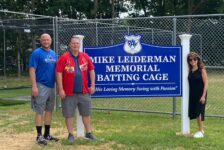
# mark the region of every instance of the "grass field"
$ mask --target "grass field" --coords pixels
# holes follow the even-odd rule
[[[173,108],[173,102],[172,98],[115,98],[108,98],[106,99],[94,99],[93,103],[95,108],[109,108],[113,109],[132,110],[150,111],[159,112],[167,112],[171,113]],[[223,99],[224,95],[223,88],[224,90],[224,75],[223,71],[216,72],[214,71],[208,71],[209,82],[208,93],[208,100],[206,108],[206,115],[212,115],[223,116],[224,118],[224,108],[223,110],[224,103]],[[11,78],[0,78],[0,89],[3,87],[11,87],[26,86],[30,86],[30,82],[28,77],[24,77],[19,79]],[[28,88],[24,89],[4,90],[0,90],[0,99],[3,98],[11,98],[19,96],[23,96],[30,95],[30,90],[31,89]],[[181,109],[181,99],[177,97],[176,105],[177,113],[180,113]],[[4,103],[5,102],[0,100],[0,105]],[[11,103],[15,103],[12,100]]]
[[[19,87],[22,86],[30,86],[30,81],[28,77],[22,77],[18,78],[14,77],[6,77],[8,78],[2,77],[0,75],[0,89],[3,88]]]
[[[64,150],[68,149],[95,150],[121,150],[125,149],[136,150],[161,150],[165,149],[184,150],[205,149],[220,150],[224,148],[222,132],[224,131],[224,118],[216,118],[206,117],[205,126],[206,135],[204,139],[195,139],[191,137],[178,136],[175,134],[181,130],[181,121],[180,116],[176,116],[174,120],[170,115],[165,115],[141,113],[107,111],[93,110],[93,122],[94,132],[99,139],[100,140],[94,142],[77,139],[75,143],[71,145],[66,141],[67,133],[61,111],[55,112],[52,127],[52,133],[60,138],[60,142],[56,143],[51,143],[46,147],[39,146],[35,142],[36,131],[34,125],[33,113],[30,108],[30,102],[1,100],[3,98],[11,98],[30,95],[30,89],[28,88],[22,89],[0,90],[0,145],[0,149],[23,149],[32,149],[36,150],[43,149],[59,149]],[[168,112],[172,112],[172,98],[126,98],[124,99],[97,99],[93,100],[93,106],[97,108],[124,109]],[[224,103],[223,99],[224,95],[223,89],[224,87],[224,77],[223,73],[219,73],[209,72],[209,78],[208,101],[206,108],[206,115],[215,115],[224,116]],[[0,88],[5,87],[30,86],[29,79],[25,78],[19,79],[10,78],[4,79],[0,79]],[[193,133],[197,131],[196,121],[191,121],[191,130]],[[177,97],[177,112],[180,112],[181,99]]]
[[[37,150],[44,149],[52,149],[68,150],[72,149],[87,150],[151,150],[165,150],[163,149],[185,150],[204,149],[221,150],[224,146],[222,133],[224,132],[224,119],[212,118],[206,118],[205,125],[205,138],[201,139],[195,139],[190,137],[179,136],[175,134],[181,130],[181,121],[179,116],[174,119],[167,115],[162,115],[139,113],[118,112],[110,111],[105,111],[93,110],[93,118],[92,121],[95,135],[100,139],[97,141],[87,141],[81,138],[77,139],[74,144],[69,144],[66,139],[67,137],[67,133],[61,111],[54,112],[52,127],[52,133],[61,139],[58,143],[49,143],[47,147],[40,146],[35,143],[35,139],[36,133],[33,118],[34,114],[30,109],[30,103],[29,103],[17,105],[0,106],[0,149],[22,149],[20,150],[29,149]],[[196,121],[191,121],[191,131],[193,132],[197,131]]]

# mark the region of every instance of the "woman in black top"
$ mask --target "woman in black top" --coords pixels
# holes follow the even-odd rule
[[[198,54],[194,52],[192,52],[188,55],[187,59],[189,68],[188,82],[189,80],[189,115],[190,119],[197,119],[199,131],[194,134],[195,139],[196,138],[200,138],[204,137],[203,120],[204,122],[205,107],[207,96],[207,91],[208,83],[206,70]]]

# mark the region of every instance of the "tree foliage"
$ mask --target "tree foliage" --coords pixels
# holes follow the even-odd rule
[[[88,18],[106,18],[119,17],[120,13],[129,11],[131,17],[137,17],[145,16],[143,17],[152,16],[184,15],[207,14],[224,13],[224,4],[223,0],[177,0],[1,0],[0,7],[2,9],[7,9],[11,11],[15,11],[31,13],[51,16],[55,16],[67,18],[81,19]]]

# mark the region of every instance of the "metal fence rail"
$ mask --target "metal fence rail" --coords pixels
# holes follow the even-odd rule
[[[191,43],[191,51],[195,51],[200,54],[207,67],[208,77],[209,77],[208,100],[206,109],[206,116],[211,116],[224,117],[224,111],[222,107],[224,103],[222,99],[224,96],[223,88],[224,82],[224,26],[224,15],[171,16],[169,17],[157,17],[139,18],[95,20],[76,20],[53,17],[35,16],[22,14],[12,15],[9,13],[0,13],[0,61],[0,74],[3,75],[3,70],[6,70],[6,76],[10,76],[18,72],[18,62],[23,68],[22,73],[26,73],[29,56],[32,49],[38,46],[38,37],[41,33],[46,32],[50,33],[54,40],[53,47],[57,52],[59,56],[68,49],[68,43],[71,36],[75,34],[80,34],[85,36],[84,41],[84,46],[107,46],[124,42],[124,34],[138,34],[142,35],[142,41],[146,43],[169,46],[170,45],[180,45],[180,40],[178,35],[185,33],[192,34]],[[141,112],[149,112],[175,114],[180,114],[180,97],[173,101],[173,98],[108,98],[106,99],[93,99],[94,108],[101,109]],[[17,50],[19,55],[11,55],[11,51]],[[23,29],[30,29],[29,34]],[[5,32],[5,36],[3,38],[3,32]],[[6,58],[4,62],[2,57]],[[18,47],[22,47],[21,51]]]

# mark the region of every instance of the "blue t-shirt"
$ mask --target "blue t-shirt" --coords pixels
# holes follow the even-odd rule
[[[56,53],[52,50],[50,49],[49,51],[45,50],[42,48],[38,48],[32,52],[30,59],[29,65],[30,69],[32,67],[36,69],[36,80],[37,82],[42,84],[48,87],[53,88],[54,88],[55,82],[55,70],[57,58]]]

